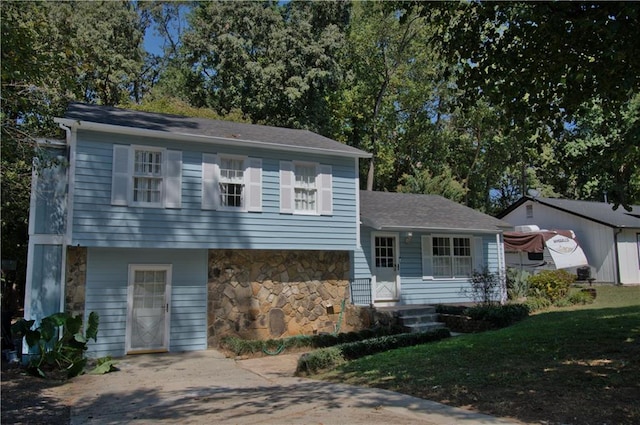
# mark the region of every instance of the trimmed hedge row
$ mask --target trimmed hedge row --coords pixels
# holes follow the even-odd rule
[[[340,344],[335,346],[314,351],[301,356],[298,362],[296,373],[297,376],[315,373],[320,370],[336,366],[347,361],[374,354],[394,349],[422,344],[439,340],[450,337],[450,333],[448,329],[437,329],[432,331],[416,333],[407,333],[390,335],[354,342]]]
[[[354,332],[350,332],[334,334],[300,335],[281,339],[259,340],[247,340],[233,336],[226,337],[221,340],[221,347],[233,353],[238,356],[251,354],[262,353],[272,355],[278,354],[286,349],[297,348],[318,348],[329,347],[341,344],[398,334],[405,331],[400,327],[378,327]]]

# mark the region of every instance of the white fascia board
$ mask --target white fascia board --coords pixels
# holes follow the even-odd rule
[[[330,149],[307,147],[300,147],[261,141],[250,140],[238,138],[229,138],[214,136],[197,135],[185,133],[178,133],[163,131],[121,126],[83,121],[64,118],[54,118],[54,122],[73,128],[126,135],[183,141],[205,143],[210,143],[214,142],[218,144],[238,147],[238,141],[247,147],[260,148],[272,150],[299,152],[307,153],[312,152],[325,155],[358,158],[371,158],[373,154],[367,153],[362,154],[347,152],[340,152]]]

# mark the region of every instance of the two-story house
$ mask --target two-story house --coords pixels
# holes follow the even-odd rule
[[[59,311],[87,315],[94,310],[100,317],[98,341],[90,345],[90,356],[118,356],[139,352],[200,350],[217,344],[222,336],[234,334],[249,338],[276,338],[289,335],[334,332],[340,322],[344,331],[367,325],[354,305],[366,306],[471,301],[459,291],[468,283],[471,270],[487,266],[498,271],[503,264],[501,249],[502,222],[439,197],[359,192],[359,161],[372,155],[309,131],[141,112],[84,104],[71,104],[64,117],[55,120],[66,133],[66,139],[41,145],[51,160],[36,167],[33,175],[25,313],[26,319],[38,319]]]

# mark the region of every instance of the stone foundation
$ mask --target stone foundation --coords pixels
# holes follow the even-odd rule
[[[339,327],[341,332],[369,327],[372,321],[370,311],[349,305],[349,252],[304,251],[230,250],[211,250],[209,254],[208,275],[208,345],[215,348],[223,336],[234,335],[248,339],[273,339],[302,334],[332,333]],[[340,314],[343,300],[347,300],[342,318]]]
[[[86,269],[87,261],[87,249],[83,247],[67,247],[66,272],[65,295],[65,310],[74,316],[84,314],[85,306]]]

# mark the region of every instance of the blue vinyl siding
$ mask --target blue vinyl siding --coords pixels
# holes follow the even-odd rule
[[[467,295],[461,290],[470,288],[469,279],[441,279],[423,280],[421,237],[427,233],[414,232],[411,242],[407,243],[400,232],[399,245],[400,293],[400,304],[407,304],[465,303],[474,301]],[[488,267],[490,271],[496,272],[498,268],[499,248],[497,244],[495,234],[468,234],[472,238],[481,238],[482,244],[482,261],[474,257],[474,269],[479,269],[477,265],[481,264]],[[366,277],[371,274],[369,265],[366,261],[372,261],[371,244],[372,228],[362,227],[361,237],[362,251],[363,255],[354,254],[354,265],[355,277]],[[432,232],[440,235],[446,232]]]
[[[170,332],[169,351],[181,351],[202,350],[207,348],[207,268],[208,254],[206,250],[134,249],[110,249],[92,248],[88,251],[87,266],[85,316],[94,311],[99,314],[100,321],[97,342],[90,341],[88,354],[93,357],[99,357],[107,355],[120,356],[125,355],[125,339],[127,322],[127,300],[128,264],[172,264]]]
[[[172,143],[165,141],[117,136],[117,141],[108,135],[80,131],[78,135],[76,162],[72,245],[100,247],[271,249],[352,250],[356,244],[356,171],[353,159],[253,149],[249,151],[238,148],[218,147],[210,144]],[[182,151],[182,208],[174,209],[113,206],[110,199],[113,147],[113,143],[157,146]],[[202,171],[202,152],[249,156],[262,159],[262,212],[209,211],[201,209]],[[333,173],[333,214],[329,216],[312,216],[281,214],[279,202],[279,164],[281,160],[311,161],[331,165]]]

